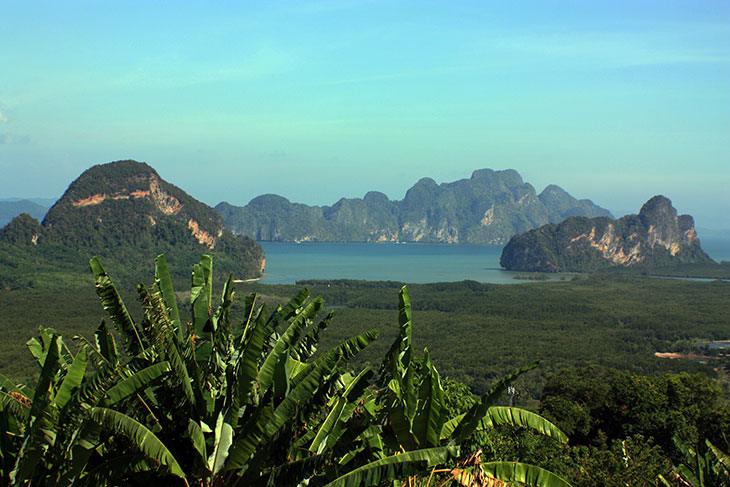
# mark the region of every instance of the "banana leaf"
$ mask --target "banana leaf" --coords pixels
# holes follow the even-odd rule
[[[280,321],[287,322],[297,315],[299,310],[310,296],[310,291],[304,286],[297,294],[294,298],[293,298],[276,313],[273,317],[275,320]]]
[[[27,434],[18,454],[16,464],[9,476],[13,482],[21,483],[29,479],[37,469],[37,465],[43,461],[44,455],[55,444],[58,418],[58,409],[51,399],[59,368],[60,351],[58,336],[54,333],[47,344],[41,372],[37,383],[29,413],[30,423]]]
[[[121,485],[125,478],[131,474],[154,470],[157,466],[143,455],[136,453],[134,454],[126,454],[115,457],[99,465],[88,472],[78,484],[80,486],[97,487],[116,486]]]
[[[59,487],[69,487],[76,484],[79,477],[86,474],[88,462],[100,441],[99,437],[101,433],[101,426],[92,421],[85,421],[75,429],[71,444],[66,445],[66,450],[60,453],[59,457],[63,459],[60,469],[60,478],[56,485]]]
[[[267,448],[260,449],[260,445],[268,445],[281,429],[293,419],[298,411],[310,403],[324,381],[324,377],[333,373],[333,369],[339,359],[336,354],[326,355],[308,374],[300,373],[299,377],[306,375],[296,387],[292,387],[291,392],[285,396],[279,404],[269,412],[268,405],[258,416],[255,424],[246,425],[246,433],[238,436],[230,452],[226,469],[239,469],[245,466],[249,470],[256,467],[269,458]],[[271,404],[273,392],[269,391],[263,403]]]
[[[572,487],[567,481],[555,474],[539,467],[527,464],[516,462],[488,462],[481,465],[483,472],[487,475],[507,483],[518,482],[529,487]]]
[[[496,425],[510,425],[516,427],[521,427],[528,428],[539,434],[555,439],[562,443],[567,443],[568,439],[566,435],[555,425],[538,414],[523,409],[497,406],[493,406],[488,409],[486,414],[479,422],[474,431],[482,431],[492,428]],[[440,439],[445,440],[451,437],[456,427],[462,420],[465,414],[462,414],[445,423],[441,430]]]
[[[279,362],[275,365],[273,379],[273,387],[272,387],[275,403],[279,402],[290,392],[290,371],[289,367],[290,361],[289,350],[286,350],[280,357]]]
[[[277,467],[266,473],[252,483],[253,486],[278,487],[284,485],[302,485],[302,482],[310,478],[327,466],[331,459],[328,455],[313,455],[300,460],[287,462]]]
[[[316,325],[312,327],[308,333],[298,342],[292,351],[292,356],[303,362],[310,358],[316,352],[321,332],[325,330],[329,325],[334,315],[334,311],[330,311],[327,316]]]
[[[214,438],[213,452],[208,459],[208,468],[212,475],[217,475],[223,468],[233,441],[233,429],[231,425],[225,422],[223,414],[219,414],[216,423]]]
[[[186,363],[180,351],[180,344],[175,336],[170,344],[166,348],[166,357],[174,374],[175,380],[180,386],[187,401],[195,407],[203,407],[200,405],[201,399],[196,393],[197,389],[193,389],[191,374],[194,378],[197,364],[193,358]],[[189,373],[188,366],[193,367],[193,374]]]
[[[252,325],[253,327],[248,335],[245,345],[239,356],[237,366],[237,373],[236,385],[238,389],[238,399],[241,404],[249,404],[252,402],[250,397],[251,389],[259,374],[258,364],[261,357],[264,344],[266,340],[272,331],[268,325],[265,318],[265,307],[258,314]]]
[[[95,277],[95,281],[96,291],[101,301],[103,307],[109,314],[115,324],[123,339],[128,353],[133,356],[137,355],[145,348],[140,337],[138,330],[111,279],[104,269],[99,259],[95,257],[90,260],[90,265]]]
[[[0,389],[4,389],[8,391],[17,393],[22,394],[21,389],[11,380],[4,375],[0,373]]]
[[[386,480],[397,479],[426,472],[429,467],[442,464],[459,455],[458,447],[448,447],[438,447],[411,451],[386,457],[352,470],[329,483],[324,487],[360,487],[377,485]]]
[[[57,336],[56,341],[60,340],[52,328],[46,328],[40,325],[39,330],[40,343],[35,337],[30,338],[26,343],[27,346],[32,355],[36,358],[41,369],[44,365],[45,358],[49,348],[53,336]],[[60,343],[59,345],[59,359],[60,357]],[[61,365],[59,361],[59,368]]]
[[[341,364],[351,359],[371,343],[378,337],[379,333],[376,328],[364,333],[351,338],[343,342],[339,345],[331,349],[318,358],[313,362],[305,365],[304,367],[297,370],[297,375],[291,380],[291,386],[296,387],[301,380],[315,367],[322,361],[334,358],[336,364]]]
[[[79,388],[86,372],[87,358],[87,347],[83,345],[78,352],[71,365],[58,391],[55,396],[54,401],[59,409],[62,409],[70,398],[72,393]]]
[[[730,456],[722,451],[718,448],[713,445],[709,440],[704,440],[709,450],[715,458],[717,462],[723,466],[725,470],[725,473],[727,476],[730,471]]]
[[[267,435],[265,431],[266,426],[272,417],[274,412],[271,396],[271,391],[261,401],[262,405],[251,414],[245,424],[240,428],[234,443],[230,449],[225,468],[227,470],[233,470],[240,469],[245,472],[247,465],[257,448],[262,441],[266,441]]]
[[[168,311],[171,323],[180,341],[184,339],[181,320],[171,279],[168,266],[164,255],[159,255],[155,261],[155,272],[156,286],[160,293],[163,301]]]
[[[350,418],[357,405],[357,401],[361,396],[372,374],[372,370],[368,366],[354,378],[353,378],[342,393],[342,395],[337,397],[333,406],[318,430],[308,449],[315,453],[320,454],[328,448],[332,447],[341,435],[346,423]]]
[[[192,279],[191,296],[193,323],[193,327],[196,337],[204,337],[208,335],[204,331],[208,326],[210,319],[210,315],[212,299],[212,258],[208,255],[203,255],[199,264],[195,264],[193,268]]]
[[[29,430],[18,454],[15,466],[9,475],[12,482],[21,485],[33,483],[31,479],[34,474],[44,475],[45,469],[39,468],[39,464],[44,464],[46,453],[53,448],[56,438],[56,432],[58,420],[58,410],[52,402],[44,403],[43,407],[38,409],[36,414],[32,416],[32,420]]]
[[[120,412],[105,408],[99,407],[95,407],[90,410],[90,417],[95,421],[112,431],[128,438],[133,446],[153,460],[168,467],[170,473],[179,477],[185,478],[185,474],[175,458],[172,454],[153,432],[132,418]]]
[[[0,413],[7,410],[19,423],[25,423],[29,417],[31,401],[28,398],[19,392],[0,390]]]
[[[431,362],[428,350],[424,348],[424,358],[423,362],[424,370],[423,377],[418,389],[418,408],[414,417],[412,430],[418,442],[421,447],[434,447],[440,444],[440,433],[445,419],[444,391],[441,385],[439,374]]]
[[[319,297],[315,299],[296,315],[285,332],[280,336],[271,352],[269,353],[259,371],[258,376],[262,391],[267,391],[272,383],[275,368],[285,350],[289,348],[296,343],[307,325],[307,320],[313,318],[319,311],[323,304],[323,299]]]
[[[456,442],[461,443],[471,434],[475,431],[481,421],[486,415],[488,410],[501,393],[506,389],[506,387],[520,375],[538,366],[538,361],[532,364],[518,369],[503,378],[493,385],[465,415],[461,422],[457,426],[454,431],[453,436]]]
[[[202,463],[206,465],[207,461],[206,444],[204,434],[200,424],[189,418],[185,437],[189,438],[191,441],[195,450],[199,455]]]
[[[236,336],[241,336],[241,342],[242,344],[247,333],[247,329],[253,321],[256,310],[256,304],[259,297],[254,293],[245,296],[243,306],[243,315],[246,319],[244,321],[240,322],[232,332]]]
[[[394,341],[386,355],[381,365],[379,372],[379,382],[381,387],[385,387],[399,372],[403,375],[405,370],[409,367],[411,360],[412,321],[411,310],[411,306],[408,293],[407,286],[403,286],[399,293],[399,334]]]
[[[107,392],[107,399],[104,404],[107,406],[111,406],[145,388],[151,383],[171,370],[169,362],[165,361],[150,366],[139,371],[110,388]]]
[[[60,353],[58,343],[58,337],[54,334],[47,349],[43,365],[33,398],[30,413],[31,416],[36,417],[45,406],[52,392],[53,385],[56,383],[56,378],[59,368],[59,357]]]
[[[100,325],[95,332],[95,335],[97,350],[112,367],[116,367],[118,365],[119,361],[116,345],[113,337],[109,332],[105,322],[103,319]]]

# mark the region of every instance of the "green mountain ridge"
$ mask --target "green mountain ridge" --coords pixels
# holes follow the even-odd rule
[[[592,218],[582,217],[571,217],[558,224],[549,224],[512,237],[503,250],[500,263],[507,270],[538,272],[588,272],[610,267],[639,267],[654,268],[678,264],[699,263],[713,263],[712,259],[702,250],[694,226],[694,219],[689,215],[678,215],[668,198],[658,195],[647,201],[642,207],[638,215],[628,215],[616,220],[605,217]]]
[[[218,265],[216,271],[225,274],[232,272],[237,279],[255,278],[262,274],[265,260],[262,247],[250,238],[232,234],[226,227],[221,217],[210,207],[196,200],[179,188],[163,180],[155,170],[145,163],[126,160],[93,166],[71,183],[65,193],[50,209],[40,224],[28,214],[18,216],[0,230],[0,265],[9,261],[11,256],[22,260],[49,261],[48,266],[53,267],[53,260],[87,262],[90,257],[97,255],[112,267],[117,266],[129,273],[138,268],[148,267],[157,254],[164,253],[175,266],[188,267],[199,260],[202,253],[214,255]]]
[[[37,220],[41,220],[49,209],[49,207],[40,204],[29,199],[15,199],[11,200],[0,200],[0,227],[4,226],[11,221],[14,217],[23,213],[27,213]]]
[[[215,207],[233,232],[250,236],[261,241],[307,242],[312,241],[343,242],[419,242],[442,243],[505,244],[512,235],[552,222],[558,222],[570,216],[611,216],[610,212],[594,204],[589,200],[577,200],[559,187],[551,184],[540,194],[513,169],[498,171],[481,169],[473,172],[471,178],[438,185],[432,178],[422,178],[408,190],[403,200],[392,201],[383,193],[371,191],[362,198],[341,199],[331,206],[310,206],[292,202],[281,196],[270,194],[255,197],[246,206],[237,207],[223,201]]]

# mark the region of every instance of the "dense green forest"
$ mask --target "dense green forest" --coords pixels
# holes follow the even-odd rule
[[[241,474],[254,483],[279,481],[298,472],[320,485],[359,471],[341,482],[377,483],[389,477],[409,478],[418,485],[427,485],[429,468],[442,483],[460,472],[476,483],[481,475],[527,480],[526,475],[538,475],[529,485],[677,485],[702,471],[707,485],[726,485],[729,418],[726,353],[698,348],[697,341],[728,339],[730,282],[699,282],[610,273],[579,276],[576,280],[503,285],[472,282],[408,285],[410,299],[403,297],[402,283],[340,280],[301,282],[296,285],[226,284],[218,312],[211,272],[196,265],[192,290],[175,292],[171,289],[189,289],[189,279],[160,279],[160,270],[112,283],[98,263],[89,278],[50,279],[0,293],[0,311],[7,337],[0,345],[1,389],[5,391],[0,416],[11,414],[10,398],[58,397],[78,357],[101,355],[104,335],[122,345],[116,358],[122,379],[136,383],[134,394],[110,408],[107,389],[99,388],[81,409],[92,415],[75,426],[97,424],[108,429],[100,438],[106,446],[87,458],[69,485],[103,484],[109,455],[132,455],[135,472],[123,471],[126,485],[146,485],[155,478],[185,475],[187,479],[218,479],[220,486]],[[262,343],[261,353],[273,353],[285,330],[300,313],[305,325],[279,374],[289,374],[271,398],[257,394],[257,409],[271,400],[279,407],[293,388],[303,364],[329,362],[319,373],[329,378],[327,390],[310,390],[307,401],[287,413],[286,420],[258,440],[269,456],[244,475],[240,456],[231,464],[202,461],[219,448],[223,429],[214,428],[219,412],[232,438],[249,438],[246,428],[265,424],[263,408],[240,427],[222,413],[232,378],[227,363],[240,357],[233,343],[244,345],[252,317],[267,315],[261,304],[273,310],[269,340]],[[195,440],[179,428],[193,414],[185,402],[207,399],[164,399],[180,393],[178,381],[163,374],[174,365],[168,347],[175,345],[186,362],[191,381],[212,397],[194,421],[211,427]],[[29,415],[8,424],[3,457],[3,483],[25,455],[20,438],[36,438]],[[56,451],[54,445],[38,447],[54,453],[37,476],[22,470],[37,486],[51,482],[82,430],[61,433],[67,453]],[[435,400],[439,405],[438,439],[415,427],[417,412]],[[130,423],[116,413],[126,415],[156,434],[165,449],[136,446]],[[312,442],[327,424],[328,412],[345,413],[330,442]],[[154,330],[167,320],[177,323],[183,338],[164,344]],[[44,381],[44,359],[55,345],[61,353],[55,378]],[[693,360],[671,360],[655,357],[655,352],[694,353]],[[81,382],[107,369],[77,375],[74,395],[90,393]],[[469,431],[449,428],[463,413],[473,418]],[[176,299],[174,318],[155,299]],[[20,382],[46,388],[46,394],[15,386]],[[214,339],[216,323],[226,321],[226,334]],[[110,313],[115,330],[101,322]],[[391,454],[409,452],[394,464]],[[210,374],[195,379],[201,366]],[[225,346],[228,351],[217,356],[216,347]],[[407,420],[404,431],[393,424]],[[150,285],[136,289],[137,279]],[[113,305],[122,298],[128,308]],[[108,387],[124,387],[110,379]],[[215,476],[216,467],[229,476]],[[526,409],[502,409],[513,404]],[[88,340],[69,340],[79,334]],[[348,453],[354,443],[363,447]]]
[[[492,379],[527,361],[541,360],[541,367],[522,387],[522,398],[537,398],[542,382],[547,375],[561,368],[596,364],[641,373],[678,371],[699,372],[715,377],[718,364],[656,358],[654,352],[689,352],[694,350],[693,341],[728,339],[730,335],[728,319],[730,283],[720,281],[700,282],[630,276],[596,274],[579,280],[511,285],[484,284],[475,282],[409,285],[419,332],[415,339],[419,347],[427,346],[444,374],[467,384],[477,392],[482,392]],[[90,334],[103,316],[95,301],[92,277],[59,280],[54,287],[41,285],[31,289],[6,290],[0,294],[0,316],[6,325],[6,339],[0,345],[0,372],[15,375],[31,370],[30,361],[23,353],[23,344],[39,325],[52,326],[65,335]],[[337,308],[329,332],[323,339],[328,346],[344,337],[375,327],[383,337],[357,359],[359,364],[368,363],[380,356],[396,332],[394,316],[400,283],[345,281],[315,281],[292,285],[265,285],[254,283],[236,283],[239,293],[257,292],[268,302],[285,302],[306,284],[314,295],[322,295],[327,306]],[[131,277],[117,280],[123,295],[133,301],[138,281]],[[187,279],[176,279],[176,288],[187,287]],[[155,277],[150,273],[138,279],[149,284]]]
[[[708,364],[684,360],[670,360],[654,357],[655,352],[689,352],[695,350],[694,341],[727,339],[730,335],[730,324],[728,320],[730,283],[720,281],[700,282],[607,274],[597,274],[579,280],[511,285],[486,284],[468,281],[455,283],[409,285],[418,329],[416,344],[427,347],[445,375],[465,383],[477,392],[482,392],[494,378],[527,361],[541,360],[539,371],[524,379],[521,394],[524,399],[536,399],[545,376],[565,367],[577,367],[595,364],[641,373],[678,371],[701,372],[713,377],[721,360]],[[358,333],[370,326],[377,326],[383,338],[357,359],[365,362],[378,356],[395,332],[393,316],[399,283],[381,283],[350,281],[314,281],[299,283],[311,286],[313,294],[322,295],[328,304],[343,307],[337,310],[329,335],[323,340],[336,340],[350,333]],[[254,292],[279,300],[296,292],[298,286],[247,284],[240,284],[241,291]]]

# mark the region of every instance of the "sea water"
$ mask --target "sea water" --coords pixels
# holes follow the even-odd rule
[[[401,243],[295,243],[261,242],[266,254],[266,271],[260,282],[271,284],[291,284],[299,280],[316,279],[348,279],[388,281],[411,283],[445,282],[468,280],[495,283],[517,283],[526,281],[513,279],[517,275],[526,274],[503,270],[499,264],[503,246],[494,245],[468,245]],[[548,275],[549,279],[567,279],[573,275]]]
[[[299,280],[318,279],[351,279],[377,281],[395,281],[409,283],[447,282],[467,280],[504,284],[510,284],[530,282],[524,279],[535,274],[502,270],[499,262],[503,247],[499,245],[489,245],[398,243],[302,243],[260,242],[266,252],[266,264],[265,275],[259,282],[271,284],[292,284]],[[730,239],[706,238],[701,240],[703,248],[715,261],[730,260]],[[571,279],[575,274],[542,274],[548,281]]]

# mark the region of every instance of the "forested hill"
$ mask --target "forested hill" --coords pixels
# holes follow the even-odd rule
[[[551,222],[559,222],[569,216],[610,216],[609,212],[587,200],[578,200],[557,186],[551,184],[540,194],[514,170],[494,171],[489,168],[473,171],[471,178],[440,184],[429,178],[423,178],[408,190],[403,200],[390,200],[385,194],[373,191],[367,193],[363,198],[341,199],[332,206],[310,206],[291,202],[284,197],[268,194],[253,199],[245,207],[236,207],[224,201],[215,207],[232,231],[264,241],[397,242],[427,242],[488,244],[505,244],[511,236]]]
[[[226,227],[221,217],[210,207],[196,200],[177,187],[163,180],[153,168],[144,163],[128,160],[93,166],[72,182],[64,194],[48,212],[41,224],[26,214],[18,216],[0,230],[0,244],[10,253],[22,253],[39,258],[59,259],[59,254],[66,254],[61,259],[83,263],[96,254],[106,262],[119,264],[127,270],[148,267],[156,255],[163,253],[176,268],[188,268],[200,259],[202,253],[216,255],[217,271],[224,273],[233,272],[236,278],[250,278],[260,276],[263,270],[264,254],[261,246],[250,238],[232,234]]]
[[[640,266],[648,268],[690,263],[712,263],[712,259],[702,250],[694,226],[694,219],[689,215],[679,216],[668,198],[660,195],[653,197],[643,205],[638,215],[628,215],[616,220],[604,217],[594,218],[577,217],[569,218],[559,224],[550,224],[513,237],[503,250],[500,263],[508,270],[550,272],[586,272],[608,267],[631,267]]]

